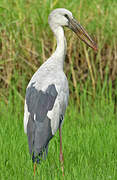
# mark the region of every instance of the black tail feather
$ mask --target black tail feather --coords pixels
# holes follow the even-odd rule
[[[48,143],[47,146],[42,150],[44,151],[41,151],[38,155],[34,153],[36,152],[33,152],[32,157],[32,161],[33,163],[37,162],[35,163],[40,164],[41,160],[45,159],[43,160],[45,160],[47,156],[48,150]]]
[[[32,157],[32,161],[33,163],[37,162],[35,163],[40,164],[41,159],[40,155],[36,156],[34,155],[34,151]]]

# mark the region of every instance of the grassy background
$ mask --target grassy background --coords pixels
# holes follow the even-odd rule
[[[82,106],[80,106],[79,113],[76,106],[71,100],[67,111],[64,124],[62,133],[63,137],[63,145],[64,161],[65,177],[63,178],[60,166],[59,157],[59,138],[58,134],[54,137],[50,143],[49,148],[48,158],[38,167],[35,179],[39,179],[58,180],[64,179],[70,180],[74,179],[87,180],[107,180],[111,179],[116,180],[117,178],[117,135],[116,131],[117,127],[116,115],[114,113],[114,105],[110,96],[107,104],[104,99],[96,99],[96,102],[92,104],[92,100],[87,101],[85,94],[84,93],[81,95]],[[14,96],[10,95],[8,99],[7,108],[3,101],[0,104],[1,110],[0,112],[1,116],[0,131],[0,172],[0,179],[3,180],[10,179],[8,180],[23,179],[33,179],[33,168],[31,159],[29,155],[28,148],[27,138],[25,134],[24,134],[22,121],[23,119],[23,107],[22,102],[17,95]]]
[[[51,1],[47,0],[42,1],[20,0],[15,1],[11,0],[1,0],[0,3],[0,155],[0,180],[13,179],[33,179],[33,169],[28,150],[27,138],[23,130],[23,111],[25,91],[28,82],[32,75],[38,68],[54,51],[56,47],[56,41],[49,27],[47,19],[51,10],[58,7],[64,7],[72,11],[75,17],[82,24],[97,43],[99,49],[97,53],[94,52],[80,41],[76,37],[70,30],[65,29],[65,33],[67,37],[68,47],[67,55],[65,63],[65,71],[69,80],[70,92],[70,102],[67,111],[63,128],[63,144],[65,177],[62,176],[59,160],[59,138],[58,133],[50,143],[48,157],[38,168],[35,179],[39,179],[43,180],[48,179],[57,180],[61,179],[70,180],[95,180],[106,180],[110,179],[117,180],[117,132],[116,134],[117,124],[116,120],[117,115],[116,111],[117,93],[117,42],[117,13],[116,9],[117,5],[117,0],[99,0],[91,1],[87,0],[61,1],[55,0]]]

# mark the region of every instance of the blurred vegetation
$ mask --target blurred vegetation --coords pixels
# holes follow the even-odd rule
[[[90,1],[88,0],[70,1],[46,0],[33,0],[35,1],[27,0],[1,0],[0,3],[0,97],[4,98],[7,103],[9,92],[12,88],[23,101],[25,93],[25,89],[32,75],[47,58],[55,51],[56,45],[56,40],[48,25],[48,15],[53,8],[64,7],[71,10],[76,19],[84,26],[92,37],[97,42],[98,48],[98,53],[94,52],[80,41],[73,32],[65,28],[65,32],[67,39],[68,49],[65,64],[65,72],[69,80],[70,92],[72,97],[77,100],[78,104],[80,103],[80,93],[85,90],[90,95],[94,97],[101,90],[100,96],[106,92],[112,85],[112,93],[115,101],[117,89],[116,83],[117,69],[117,28],[117,9],[116,11],[117,4],[116,0],[103,0]]]
[[[59,138],[58,133],[50,143],[49,151],[47,160],[42,163],[37,169],[36,178],[52,180],[57,180],[61,179],[70,180],[95,180],[100,180],[117,179],[117,135],[116,131],[117,127],[116,115],[117,101],[117,0],[69,0],[65,1],[51,0],[0,0],[0,115],[1,119],[0,124],[0,180],[33,179],[33,167],[31,159],[29,155],[27,139],[23,129],[23,115],[25,91],[28,83],[33,74],[40,66],[56,49],[56,40],[48,24],[48,16],[51,11],[56,8],[61,7],[65,8],[71,11],[76,19],[84,26],[91,36],[97,42],[98,48],[97,53],[80,41],[73,32],[66,28],[65,31],[68,46],[64,69],[69,81],[70,93],[71,97],[65,118],[65,122],[63,125],[63,147],[65,176],[63,179],[59,159]]]

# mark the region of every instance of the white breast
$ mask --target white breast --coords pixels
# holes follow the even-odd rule
[[[33,76],[31,80],[28,85],[28,87],[33,83],[34,83],[33,85],[39,92],[40,90],[44,91],[47,89],[49,85],[54,84],[56,88],[58,94],[54,105],[52,110],[47,112],[49,113],[47,115],[50,120],[51,120],[51,124],[52,134],[54,135],[57,130],[59,126],[60,117],[61,115],[64,117],[65,112],[68,102],[69,91],[68,86],[68,82],[66,77],[63,71],[49,71],[45,67],[43,72],[43,68],[40,68]],[[29,115],[28,109],[26,103],[25,104],[24,122],[24,128],[25,132],[26,132]]]

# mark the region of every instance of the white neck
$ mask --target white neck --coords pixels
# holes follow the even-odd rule
[[[56,63],[57,67],[59,65],[63,68],[64,61],[66,53],[66,49],[67,45],[66,43],[66,39],[64,35],[64,31],[62,27],[60,26],[59,26],[55,28],[52,28],[52,30],[54,33],[56,37],[57,41],[57,47],[55,51],[51,57],[53,59],[53,63]]]

